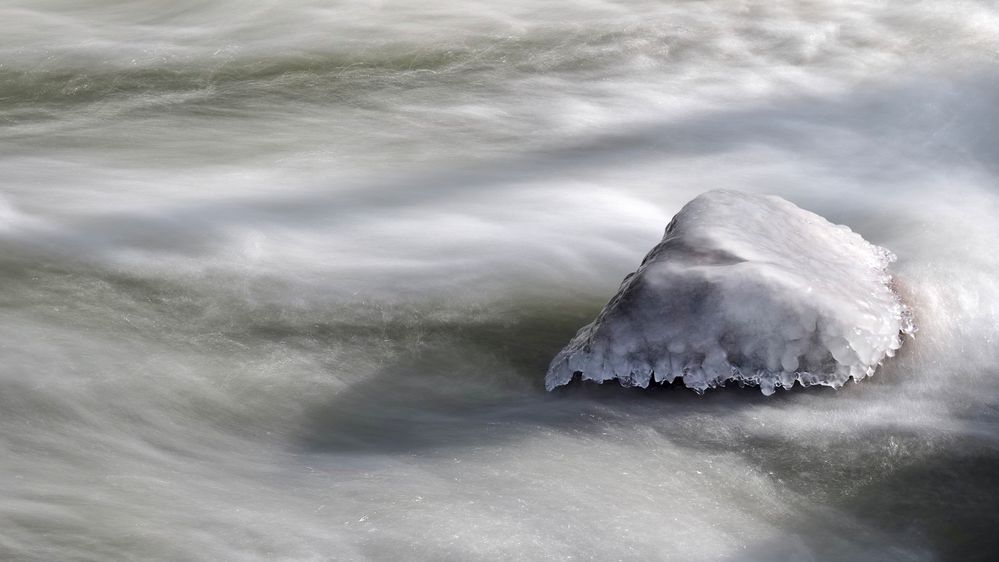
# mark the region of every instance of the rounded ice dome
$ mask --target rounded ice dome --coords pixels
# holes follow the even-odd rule
[[[638,270],[626,276],[619,290],[591,324],[584,326],[551,363],[545,380],[548,391],[568,383],[577,375],[597,383],[615,379],[625,386],[647,387],[652,382],[671,383],[678,378],[698,392],[731,382],[759,386],[765,395],[798,384],[839,387],[849,379],[859,380],[872,374],[879,364],[901,347],[902,335],[915,332],[909,311],[893,290],[887,267],[896,257],[885,249],[868,242],[845,226],[836,225],[779,197],[718,190],[702,194],[684,206],[667,227],[663,240],[648,253]]]

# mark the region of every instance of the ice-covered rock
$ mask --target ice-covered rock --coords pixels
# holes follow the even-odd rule
[[[731,382],[759,386],[764,394],[772,394],[777,387],[789,388],[797,381],[805,386],[817,384],[838,387],[852,377],[857,381],[873,373],[876,367],[901,346],[901,335],[914,333],[909,311],[893,291],[887,267],[895,258],[889,251],[871,244],[845,226],[836,225],[781,198],[728,191],[710,191],[690,201],[671,221],[661,242],[649,252],[636,272],[626,276],[619,290],[591,324],[584,326],[551,363],[545,382],[549,390],[569,382],[576,375],[599,383],[616,378],[622,385],[646,387],[651,381],[671,383],[680,376],[686,386],[699,392]]]

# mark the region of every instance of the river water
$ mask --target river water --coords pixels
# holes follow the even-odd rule
[[[985,1],[482,1],[5,0],[0,12],[0,560],[990,560],[999,552],[999,152],[999,5]],[[726,388],[700,396],[678,387],[643,390],[582,384],[546,393],[542,382],[549,359],[600,309],[686,201],[715,187],[778,194],[895,251],[898,288],[912,308],[920,331],[873,378],[841,389],[797,388],[765,398],[755,389]]]

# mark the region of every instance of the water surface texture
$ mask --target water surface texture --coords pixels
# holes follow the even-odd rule
[[[0,560],[991,560],[999,550],[999,124],[999,6],[989,1],[486,1],[5,0],[0,12]],[[578,328],[593,318],[684,203],[708,189],[774,193],[894,251],[897,288],[913,309],[920,332],[871,379],[841,389],[797,388],[764,398],[756,389],[708,391],[575,385],[547,394],[542,383],[548,362]]]

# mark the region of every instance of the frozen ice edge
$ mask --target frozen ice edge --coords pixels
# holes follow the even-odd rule
[[[822,385],[838,388],[851,379],[858,381],[869,376],[901,347],[903,334],[912,336],[916,330],[910,310],[894,291],[888,266],[897,259],[889,250],[871,244],[845,226],[833,224],[778,197],[712,190],[692,200],[671,221],[661,242],[648,253],[637,271],[625,277],[618,291],[593,322],[583,327],[553,360],[544,381],[549,391],[577,377],[599,383],[616,379],[622,386],[646,388],[652,382],[669,384],[680,378],[685,386],[699,393],[734,382],[742,386],[759,386],[763,394],[771,395],[779,388],[790,389],[796,382],[803,386]]]

